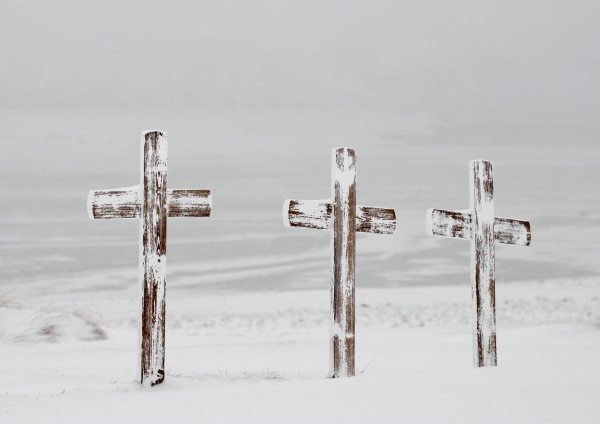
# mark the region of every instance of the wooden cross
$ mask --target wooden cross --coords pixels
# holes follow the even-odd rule
[[[524,246],[530,246],[531,234],[530,223],[526,221],[495,217],[493,197],[493,171],[491,162],[483,160],[470,161],[470,211],[454,211],[431,209],[427,211],[426,225],[429,235],[471,239],[471,272],[473,323],[473,358],[475,367],[497,366],[495,299],[495,242]]]
[[[140,235],[140,278],[141,309],[139,327],[139,345],[140,359],[138,371],[141,383],[148,385],[160,384],[164,379],[166,267],[166,251],[167,217],[209,217],[211,212],[211,192],[207,190],[167,190],[167,134],[159,131],[150,131],[142,134],[141,143],[141,180],[140,185],[127,188],[108,190],[91,190],[88,197],[88,211],[90,219],[141,218]]]
[[[329,375],[334,378],[353,376],[355,372],[355,240],[357,231],[378,234],[393,234],[396,226],[395,210],[356,205],[356,152],[348,148],[333,149],[332,174],[332,199],[311,201],[286,200],[284,204],[284,226],[289,227],[298,227],[331,230],[331,279],[330,366]]]

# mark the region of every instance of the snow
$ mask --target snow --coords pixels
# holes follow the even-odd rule
[[[72,307],[64,307],[60,321],[34,301],[30,307],[5,298],[0,309],[0,421],[10,423],[55,422],[147,422],[276,423],[329,422],[410,422],[585,423],[598,422],[597,382],[600,377],[600,329],[600,278],[575,280],[528,281],[497,285],[498,333],[498,367],[480,369],[471,366],[471,334],[468,320],[470,296],[468,285],[415,287],[396,289],[357,289],[357,377],[339,380],[326,378],[329,352],[328,321],[329,296],[327,290],[240,293],[216,292],[193,297],[189,291],[174,287],[169,291],[167,312],[166,381],[160,386],[145,389],[135,378],[137,339],[133,287],[125,293],[107,290],[86,301],[75,293],[55,302],[76,305],[88,315],[74,315]],[[44,323],[55,323],[55,339],[48,339],[39,333]],[[89,315],[106,336],[90,337],[95,332]],[[89,275],[90,280],[106,277]]]

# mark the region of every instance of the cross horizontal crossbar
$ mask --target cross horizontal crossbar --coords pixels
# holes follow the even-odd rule
[[[286,227],[297,227],[319,229],[331,229],[332,215],[332,204],[330,200],[294,200],[288,199],[284,208],[284,223]],[[362,206],[356,206],[356,231],[361,232],[379,234],[393,234],[396,227],[396,217],[394,209],[390,209]]]
[[[472,216],[470,212],[458,211],[452,211],[436,209],[429,209],[427,212],[427,230],[429,235],[433,235],[466,239],[472,239],[472,234],[471,224],[472,222]],[[531,230],[529,221],[525,221],[496,217],[494,220],[494,237],[495,241],[500,243],[524,246],[529,246],[531,239]]]
[[[88,212],[90,219],[141,218],[141,195],[139,186],[126,188],[109,190],[93,190],[89,192],[88,201]],[[211,212],[212,204],[212,198],[210,190],[197,189],[193,189],[185,190],[167,190],[167,209],[168,217],[209,217]]]

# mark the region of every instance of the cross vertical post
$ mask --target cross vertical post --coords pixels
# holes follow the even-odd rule
[[[495,258],[494,225],[493,176],[492,163],[487,161],[470,161],[470,201],[473,214],[472,222],[471,255],[473,266],[471,272],[472,298],[474,327],[473,341],[475,345],[473,351],[476,356],[473,360],[477,367],[492,366],[497,366],[496,349],[495,285]]]
[[[90,219],[140,218],[140,248],[139,271],[140,309],[138,341],[140,359],[138,363],[138,375],[140,383],[153,386],[162,383],[165,377],[165,332],[167,225],[167,217],[209,217],[212,209],[211,194],[210,190],[167,190],[167,135],[160,131],[150,131],[142,134],[141,141],[141,161],[140,184],[132,187],[108,190],[91,190],[88,197],[88,212]]]
[[[283,212],[284,226],[331,230],[330,321],[330,349],[329,376],[333,378],[355,376],[355,258],[356,232],[379,234],[393,234],[396,227],[396,216],[394,210],[356,205],[356,152],[348,148],[333,149],[331,188],[331,198],[324,200],[293,200],[289,199],[284,202]]]
[[[473,362],[475,367],[497,366],[495,295],[495,242],[529,247],[531,240],[531,228],[529,222],[512,219],[494,217],[494,199],[493,167],[491,162],[483,160],[470,161],[470,211],[454,211],[431,209],[427,211],[426,222],[428,234],[432,235],[465,239],[471,239],[471,277],[472,299],[473,349]]]
[[[140,280],[141,316],[139,333],[140,337],[141,366],[140,375],[141,381],[149,381],[153,384],[160,384],[164,379],[166,267],[167,199],[167,140],[163,133],[156,131],[142,134],[142,164],[141,175],[142,201],[140,229],[141,244],[140,255]]]
[[[331,352],[330,375],[337,377],[344,375],[351,376],[355,375],[355,253],[356,227],[356,155],[353,149],[340,148],[334,151],[332,167],[332,190],[333,206],[331,239],[333,256],[331,263],[332,268],[330,289],[331,293],[331,332],[330,345]]]

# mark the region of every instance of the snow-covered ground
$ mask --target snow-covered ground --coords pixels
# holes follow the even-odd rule
[[[334,380],[326,378],[328,363],[328,290],[236,293],[230,291],[195,294],[186,289],[173,288],[168,295],[166,381],[160,387],[144,388],[135,381],[137,333],[135,287],[125,291],[105,290],[86,300],[77,294],[45,297],[43,302],[22,303],[17,299],[4,298],[0,310],[0,415],[3,423],[38,422],[80,423],[85,422],[254,422],[261,423],[352,422],[597,423],[600,410],[597,400],[600,371],[600,279],[532,281],[497,285],[499,367],[491,369],[472,368],[468,285],[357,290],[357,378]]]

